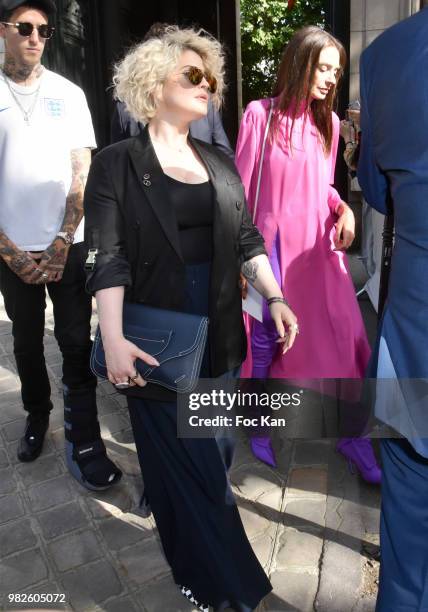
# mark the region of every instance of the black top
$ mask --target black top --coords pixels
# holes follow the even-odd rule
[[[169,194],[175,213],[179,230],[179,239],[184,263],[189,265],[210,262],[212,258],[213,244],[212,228],[213,224],[213,189],[210,181],[198,184],[189,184],[165,175],[168,182]]]
[[[186,265],[182,258],[178,224],[172,209],[170,182],[163,172],[151,143],[147,129],[140,135],[103,149],[93,160],[85,193],[85,232],[88,249],[98,249],[94,265],[89,267],[86,287],[91,294],[108,287],[125,286],[127,299],[165,309],[183,311],[186,304]],[[213,378],[241,365],[246,353],[246,337],[243,322],[239,275],[242,263],[258,255],[266,253],[262,236],[253,224],[245,203],[244,189],[234,164],[215,147],[189,137],[189,142],[195,149],[207,169],[213,192],[213,251],[211,263],[209,297],[210,339],[210,360]],[[155,399],[165,399],[166,390],[155,384],[137,390],[140,396]]]

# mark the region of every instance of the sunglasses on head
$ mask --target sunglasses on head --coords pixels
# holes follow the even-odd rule
[[[40,37],[45,39],[49,39],[54,35],[55,27],[47,24],[35,25],[31,23],[27,22],[12,23],[6,22],[1,22],[3,25],[16,27],[20,36],[27,37],[31,36],[35,28],[37,30]]]
[[[189,66],[183,73],[187,78],[192,85],[196,86],[200,84],[204,78],[207,82],[209,86],[209,90],[211,94],[215,93],[217,89],[217,80],[211,75],[202,71],[200,68],[193,66]]]

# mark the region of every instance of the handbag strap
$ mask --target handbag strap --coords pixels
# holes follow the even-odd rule
[[[270,106],[268,118],[264,135],[262,147],[261,156],[259,163],[257,182],[255,198],[254,202],[253,215],[253,223],[255,223],[259,196],[261,183],[263,163],[267,139],[268,138],[269,130],[273,112],[274,102],[272,98],[270,100]]]

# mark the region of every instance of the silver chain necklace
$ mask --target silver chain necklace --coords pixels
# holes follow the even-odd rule
[[[3,72],[6,84],[8,88],[10,93],[17,105],[23,116],[25,122],[28,128],[30,125],[30,119],[33,114],[37,104],[39,97],[40,90],[41,86],[41,76],[40,81],[38,88],[32,93],[36,95],[33,102],[28,110],[24,109],[16,93],[12,87],[10,83],[9,77]]]
[[[187,143],[182,146],[184,147],[178,148],[179,147],[174,147],[165,142],[159,140],[151,136],[151,140],[169,149],[179,153],[183,153],[187,154],[192,151]]]

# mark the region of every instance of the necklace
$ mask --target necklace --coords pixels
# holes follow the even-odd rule
[[[188,153],[190,149],[188,145],[184,145],[186,146],[186,148],[182,147],[183,148],[174,147],[170,145],[151,136],[151,140],[178,153]]]
[[[28,128],[30,125],[30,120],[33,114],[37,104],[39,97],[41,85],[41,76],[40,78],[40,82],[36,90],[30,94],[23,94],[26,95],[35,95],[34,99],[30,107],[26,110],[22,105],[18,97],[18,93],[12,88],[9,77],[4,74],[5,81],[11,95],[18,107]]]

